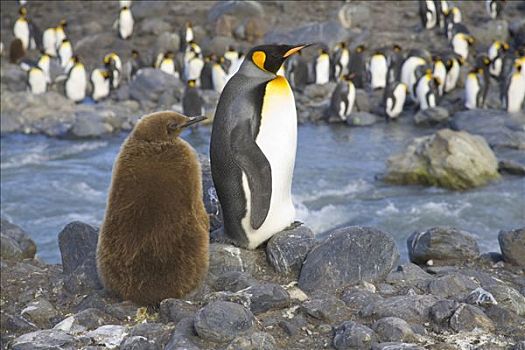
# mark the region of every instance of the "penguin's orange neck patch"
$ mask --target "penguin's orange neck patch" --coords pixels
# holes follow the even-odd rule
[[[281,95],[292,94],[291,89],[288,82],[285,77],[281,76],[277,76],[277,77],[270,81],[267,85],[267,93],[275,94],[277,95]]]
[[[262,70],[266,71],[265,67],[264,69],[264,65],[266,58],[266,54],[262,51],[255,51],[252,56],[252,60],[255,64],[258,67]]]

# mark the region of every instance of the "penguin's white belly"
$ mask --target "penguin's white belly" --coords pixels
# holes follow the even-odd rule
[[[421,111],[422,110],[424,110],[430,107],[434,107],[431,105],[430,96],[427,101],[427,94],[430,90],[429,86],[429,82],[427,78],[425,77],[424,77],[420,79],[416,88],[416,92],[417,98],[419,102]]]
[[[30,32],[28,24],[26,21],[16,20],[15,24],[13,29],[15,37],[21,40],[23,45],[24,49],[27,50],[29,45]]]
[[[459,77],[460,69],[459,65],[455,62],[454,62],[452,66],[448,72],[447,73],[445,81],[445,92],[448,92],[454,89],[457,83]]]
[[[341,55],[340,62],[341,67],[342,65],[342,70],[341,74],[344,75],[348,74],[349,55],[349,54],[348,50],[344,49]]]
[[[65,86],[67,97],[75,102],[79,102],[85,98],[86,84],[86,75],[83,69],[73,67],[70,73],[69,78],[66,82]]]
[[[414,56],[409,58],[403,63],[401,71],[401,82],[405,84],[409,89],[411,97],[416,101],[416,97],[413,93],[413,87],[416,81],[415,70],[416,72],[417,67],[426,64],[426,62],[423,58]]]
[[[194,31],[190,28],[188,28],[186,29],[185,38],[186,42],[188,42],[192,41],[194,37],[193,32]]]
[[[370,64],[371,81],[371,85],[372,89],[383,88],[386,86],[386,77],[388,68],[387,63],[385,56],[381,55],[377,55],[372,57]]]
[[[198,59],[192,59],[194,60],[190,60],[189,64],[186,67],[186,80],[195,80],[199,81],[202,69],[203,69],[204,63],[202,60]]]
[[[464,59],[466,60],[468,57],[468,51],[469,49],[468,42],[462,38],[459,34],[456,34],[453,39],[452,41],[453,51]]]
[[[351,82],[349,82],[349,88],[347,97],[348,103],[348,104],[345,115],[345,120],[351,114],[355,100],[355,96],[356,94],[354,84]]]
[[[220,66],[214,66],[212,70],[212,83],[215,91],[219,92],[219,93],[223,91],[225,84],[226,86],[227,78],[226,74],[224,71]]]
[[[40,70],[35,69],[30,72],[29,77],[29,83],[31,91],[34,94],[41,94],[46,92],[47,84],[45,74]]]
[[[94,69],[91,76],[91,81],[93,85],[93,99],[96,101],[100,100],[100,99],[108,96],[109,94],[110,88],[110,84],[109,79],[105,79],[101,74],[101,73],[99,69]]]
[[[52,56],[56,56],[57,52],[56,51],[56,33],[54,28],[50,28],[43,32],[43,45],[45,53]]]
[[[427,19],[426,25],[426,29],[430,29],[435,27],[436,25],[437,19],[436,12],[436,8],[433,1],[431,0],[426,0],[426,6],[428,10],[426,13]]]
[[[511,113],[518,112],[522,110],[522,106],[525,98],[525,77],[516,73],[512,76],[507,93],[508,95],[508,102],[507,111]]]
[[[440,95],[442,95],[443,94],[444,86],[447,74],[446,69],[446,67],[440,61],[435,67],[433,73],[434,76],[439,78],[439,82],[438,89]]]
[[[165,61],[162,61],[159,68],[160,68],[160,70],[168,74],[174,75],[175,73],[175,69],[173,61],[169,61],[163,60]]]
[[[478,107],[477,104],[477,96],[480,89],[480,87],[476,76],[469,75],[467,78],[465,85],[465,107],[468,109],[474,109]]]
[[[394,88],[393,94],[395,98],[395,103],[391,108],[390,117],[396,117],[402,112],[404,104],[406,97],[406,91],[403,85],[399,84],[398,84],[395,89]],[[387,102],[387,110],[388,108],[388,101]]]
[[[329,78],[330,64],[328,56],[326,54],[326,58],[324,57],[319,57],[316,63],[316,84],[325,84],[329,82]]]
[[[285,77],[278,77],[267,84],[261,113],[262,117],[258,135],[255,141],[271,165],[272,183],[270,206],[267,217],[259,229],[255,230],[251,227],[250,221],[251,213],[251,206],[250,202],[251,194],[245,173],[243,173],[242,180],[247,203],[246,216],[242,219],[241,224],[247,235],[249,242],[248,248],[253,249],[276,233],[291,225],[295,218],[295,209],[292,202],[291,189],[296,152],[297,134],[297,120],[294,96]]]
[[[494,60],[493,61],[489,68],[490,74],[499,77],[502,67],[502,59],[499,57]]]
[[[50,69],[50,63],[49,59],[44,59],[46,60],[40,60],[38,63],[38,67],[41,68],[46,78],[46,80],[49,84],[51,82]]]
[[[59,53],[61,65],[66,71],[67,73],[67,69],[66,68],[69,62],[73,55],[72,49],[71,46],[67,45],[68,46],[62,47],[60,48]]]
[[[55,30],[55,44],[57,48],[59,47],[62,42],[66,37],[64,30],[59,28]]]
[[[129,38],[132,34],[133,31],[134,21],[130,11],[128,10],[129,11],[124,11],[120,14],[119,23],[119,29],[121,37],[125,39]]]

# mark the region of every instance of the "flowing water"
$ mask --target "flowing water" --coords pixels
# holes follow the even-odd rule
[[[432,131],[418,129],[406,123],[381,124],[372,127],[358,128],[307,125],[299,127],[298,149],[293,186],[293,193],[298,219],[304,222],[319,235],[331,229],[347,225],[365,225],[385,230],[394,236],[402,255],[406,260],[406,238],[414,231],[438,225],[455,226],[475,234],[483,251],[498,251],[497,236],[500,229],[510,229],[525,225],[525,178],[506,176],[489,186],[465,192],[454,192],[442,189],[416,186],[392,186],[375,179],[385,170],[385,161],[389,155],[401,151],[414,137],[432,133]],[[43,136],[7,135],[1,137],[1,215],[24,228],[37,243],[39,257],[48,262],[55,263],[61,261],[56,236],[68,222],[80,220],[98,227],[102,221],[113,161],[126,134],[109,138],[93,140],[64,140],[47,138]],[[200,152],[208,154],[210,129],[205,126],[182,135]]]

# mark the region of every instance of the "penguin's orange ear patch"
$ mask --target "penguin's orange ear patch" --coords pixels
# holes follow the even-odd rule
[[[262,51],[255,51],[252,56],[252,60],[256,66],[263,70],[267,70],[264,68],[264,64],[266,59],[266,54]]]

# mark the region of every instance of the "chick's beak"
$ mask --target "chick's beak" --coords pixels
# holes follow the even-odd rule
[[[287,51],[283,56],[283,58],[286,58],[294,54],[307,47],[311,46],[311,44],[307,44],[305,45],[300,45],[292,48]]]
[[[208,118],[205,116],[198,116],[196,117],[188,117],[188,121],[179,127],[184,128],[185,128],[192,125],[200,122]]]

